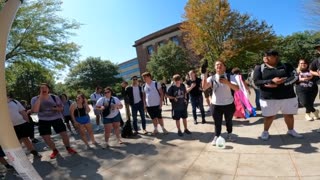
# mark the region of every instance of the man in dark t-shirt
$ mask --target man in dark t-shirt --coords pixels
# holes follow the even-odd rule
[[[302,138],[303,136],[297,133],[294,129],[294,119],[293,115],[297,113],[298,107],[298,102],[294,90],[294,83],[298,80],[298,76],[294,68],[290,64],[284,63],[279,62],[279,53],[274,50],[268,50],[265,54],[266,61],[261,65],[255,67],[253,75],[253,80],[256,86],[260,88],[261,94],[260,103],[262,114],[264,117],[264,130],[261,135],[262,140],[269,140],[269,135],[268,131],[277,113],[281,110],[288,128],[287,134],[297,138]]]
[[[206,123],[205,117],[205,113],[203,105],[203,100],[201,82],[202,82],[200,78],[196,77],[195,71],[193,70],[192,69],[189,73],[190,79],[191,80],[187,81],[187,91],[190,95],[190,99],[192,107],[192,111],[194,120],[194,124],[197,124],[197,117],[196,110],[198,106],[200,110],[202,118],[202,124]]]
[[[191,134],[191,133],[187,128],[187,103],[186,98],[187,92],[186,94],[186,89],[183,83],[181,83],[181,79],[180,75],[177,74],[173,76],[174,84],[170,86],[168,90],[166,96],[170,99],[172,106],[172,119],[176,121],[176,125],[178,130],[178,134],[179,136],[183,136],[183,133],[181,132],[180,125],[180,121],[181,117],[183,119],[184,131],[187,134]]]

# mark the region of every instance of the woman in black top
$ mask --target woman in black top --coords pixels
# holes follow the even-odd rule
[[[319,111],[314,108],[314,102],[318,92],[318,87],[315,81],[316,80],[314,76],[311,73],[308,68],[309,64],[308,63],[305,59],[300,59],[299,62],[298,66],[297,71],[299,75],[299,79],[296,85],[296,92],[298,96],[300,102],[306,109],[305,119],[308,121],[312,121],[314,119],[318,119],[319,117]]]
[[[96,142],[93,134],[91,122],[90,124],[90,117],[88,114],[90,111],[87,101],[84,95],[83,94],[79,94],[76,99],[76,102],[71,105],[70,108],[70,114],[75,125],[76,126],[78,127],[81,138],[88,148],[91,148],[90,145],[89,146],[85,132],[86,130],[92,142],[92,144],[96,145]]]

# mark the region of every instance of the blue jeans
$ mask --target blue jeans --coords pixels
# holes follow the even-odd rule
[[[197,118],[197,116],[196,111],[198,106],[201,112],[202,119],[204,122],[205,118],[205,113],[203,105],[203,97],[202,95],[200,96],[195,96],[197,97],[190,96],[191,106],[192,104],[192,109],[193,117],[196,122]]]
[[[143,130],[146,130],[146,121],[145,117],[144,106],[142,101],[140,101],[140,102],[133,105],[131,107],[133,122],[133,127],[135,131],[138,131],[137,118],[137,113],[139,110],[139,113],[141,117],[142,126]]]
[[[259,99],[260,101],[260,89],[254,89],[255,93],[255,97],[256,109],[261,109],[260,103]]]

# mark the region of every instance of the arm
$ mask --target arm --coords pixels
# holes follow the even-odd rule
[[[314,59],[316,60],[313,60],[310,64],[309,68],[310,72],[313,76],[320,76],[319,73],[317,66],[317,63],[318,59]]]
[[[24,109],[23,111],[19,111],[19,112],[22,116],[25,121],[28,122],[29,122],[29,118],[27,113]]]
[[[253,78],[254,84],[258,87],[264,86],[266,84],[270,84],[272,83],[272,79],[263,80],[262,78],[261,67],[262,66],[258,66],[254,69]]]
[[[84,99],[84,106],[86,110],[87,115],[91,110],[89,107],[87,99]]]
[[[288,78],[284,81],[284,85],[286,86],[291,85],[295,83],[296,83],[296,82],[299,78],[299,76],[297,72],[291,65],[287,64],[286,65],[286,66],[290,72],[290,74]]]
[[[203,91],[204,91],[212,86],[212,83],[208,83],[207,73],[203,73],[205,74],[202,74],[202,87]]]
[[[38,113],[40,109],[41,101],[41,97],[40,96],[34,99],[33,97],[31,104],[32,105],[31,110],[32,113]]]
[[[72,104],[71,104],[69,109],[70,113],[71,119],[76,126],[78,122],[76,120],[74,114],[76,103],[76,102]]]
[[[162,108],[162,103],[163,105],[162,101],[164,97],[164,93],[161,87],[161,84],[160,87],[158,82],[158,90],[160,94],[160,108]],[[156,81],[156,83],[157,83],[157,82]]]

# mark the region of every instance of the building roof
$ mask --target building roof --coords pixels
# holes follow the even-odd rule
[[[162,36],[169,33],[179,30],[180,30],[180,27],[182,23],[179,23],[175,24],[160,30],[146,36],[134,42],[136,43],[132,46],[135,47],[151,40]]]
[[[138,61],[137,57],[134,58],[129,60],[128,60],[117,65],[120,66],[126,64],[132,61]]]

